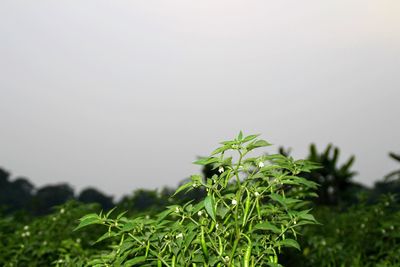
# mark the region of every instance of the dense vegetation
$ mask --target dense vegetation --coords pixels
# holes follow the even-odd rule
[[[0,266],[275,266],[400,266],[400,212],[398,194],[400,190],[400,170],[391,171],[371,189],[354,182],[353,157],[339,165],[339,149],[329,145],[323,152],[318,152],[315,145],[311,145],[308,160],[294,160],[285,149],[281,148],[279,154],[262,154],[255,157],[245,157],[248,152],[270,144],[253,136],[240,136],[225,142],[208,157],[198,159],[197,164],[203,165],[203,175],[194,175],[184,181],[176,191],[166,188],[160,191],[150,190],[137,190],[116,204],[111,198],[92,188],[86,189],[76,196],[71,187],[65,184],[48,186],[37,189],[25,178],[10,179],[10,175],[5,170],[0,171]],[[400,156],[390,153],[392,159],[400,162]]]

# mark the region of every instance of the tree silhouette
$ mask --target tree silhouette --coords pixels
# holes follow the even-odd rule
[[[355,157],[351,156],[346,162],[339,166],[338,163],[340,152],[339,148],[335,147],[331,144],[328,145],[323,152],[318,152],[315,144],[311,144],[309,148],[309,155],[306,159],[319,164],[321,168],[313,170],[309,173],[305,173],[299,174],[302,176],[319,184],[317,191],[318,197],[315,201],[317,204],[324,205],[337,205],[343,203],[352,203],[356,202],[359,193],[367,190],[365,187],[358,183],[353,182],[352,179],[356,173],[351,170]],[[288,156],[292,150],[280,147],[278,153]]]
[[[86,188],[79,194],[78,199],[80,202],[87,203],[96,203],[100,204],[103,210],[109,210],[114,207],[113,198],[105,195],[96,189],[94,188]]]
[[[386,175],[385,176],[383,181],[379,181],[375,183],[374,190],[374,194],[373,198],[374,200],[378,199],[380,195],[385,194],[391,193],[392,194],[396,194],[400,195],[400,170],[395,170]],[[389,157],[400,163],[400,155],[390,152]]]
[[[3,206],[5,212],[11,212],[17,210],[24,209],[28,209],[32,198],[32,194],[34,187],[27,179],[23,178],[18,178],[14,181],[10,181],[10,173],[0,168],[0,206]]]
[[[32,204],[34,213],[37,215],[47,214],[51,212],[51,208],[57,205],[61,205],[67,201],[74,198],[74,192],[72,188],[67,184],[60,184],[56,185],[48,185],[43,187],[38,190],[33,198]]]
[[[168,202],[168,198],[164,198],[163,195],[158,193],[157,190],[138,189],[133,192],[133,194],[129,196],[124,196],[120,202],[119,202],[118,206],[124,210],[134,211],[141,212],[151,210],[149,209],[155,210],[159,210],[164,207]]]
[[[346,201],[351,194],[349,191],[353,191],[364,188],[362,186],[353,182],[352,179],[356,173],[351,168],[355,160],[355,156],[351,156],[345,163],[338,167],[338,162],[340,151],[338,147],[334,147],[330,143],[323,152],[319,153],[314,143],[310,145],[308,160],[319,163],[322,168],[314,170],[310,173],[304,173],[305,178],[306,177],[321,185],[317,191],[318,196],[317,204],[335,205]]]
[[[400,182],[400,169],[391,172],[385,176],[385,180],[388,181],[399,180]],[[390,157],[396,161],[400,164],[400,154],[396,154],[390,151],[389,156]]]

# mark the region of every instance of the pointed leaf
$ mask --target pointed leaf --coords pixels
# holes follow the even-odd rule
[[[279,245],[287,247],[293,247],[299,250],[300,250],[300,246],[296,240],[292,239],[283,239],[285,240],[280,240],[278,243]]]
[[[133,266],[140,263],[145,262],[146,258],[146,256],[140,256],[129,260],[124,263],[124,267],[128,267]]]
[[[215,203],[214,199],[212,195],[208,195],[205,199],[204,201],[204,205],[207,212],[215,222],[216,219],[215,214]]]
[[[172,196],[175,196],[180,192],[188,188],[192,187],[193,183],[194,182],[189,182],[187,183],[186,183],[180,186],[175,192]]]
[[[268,222],[262,222],[264,223],[260,223],[256,225],[255,225],[253,229],[256,230],[266,230],[271,231],[275,233],[281,233],[281,230],[276,226]]]

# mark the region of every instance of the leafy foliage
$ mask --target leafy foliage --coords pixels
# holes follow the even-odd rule
[[[99,232],[95,229],[85,232],[77,233],[72,231],[76,224],[76,218],[90,212],[98,211],[99,207],[95,205],[82,205],[75,202],[69,202],[56,208],[53,214],[43,217],[38,217],[33,220],[27,215],[15,215],[6,217],[0,220],[0,266],[49,266],[53,265],[60,266],[82,266],[87,260],[90,255],[90,250],[99,248],[90,246]]]
[[[320,207],[315,210],[315,214],[322,225],[319,227],[308,227],[304,229],[304,236],[300,239],[304,249],[302,253],[295,254],[291,252],[286,258],[291,260],[287,265],[300,266],[319,266],[323,267],[334,266],[353,266],[357,267],[366,266],[400,266],[400,232],[400,211],[394,197],[389,195],[381,198],[379,202],[373,205],[358,204],[345,211],[324,207]]]
[[[278,266],[278,255],[284,247],[300,249],[299,245],[295,239],[301,226],[317,223],[303,199],[311,195],[318,184],[296,175],[316,169],[316,165],[308,161],[289,158],[282,155],[265,155],[257,157],[247,157],[248,153],[258,148],[271,145],[264,140],[259,140],[257,135],[243,136],[241,132],[234,140],[225,141],[208,157],[199,159],[195,163],[201,165],[211,165],[219,173],[203,180],[200,175],[191,175],[191,180],[177,189],[175,194],[203,187],[207,195],[198,202],[190,201],[181,205],[169,205],[166,210],[154,216],[145,216],[129,219],[120,214],[115,218],[111,218],[111,213],[103,214],[88,214],[81,219],[77,230],[94,224],[105,225],[108,230],[98,241],[108,241],[112,249],[106,254],[98,255],[88,265],[101,266],[226,266]]]
[[[77,198],[83,202],[99,202],[103,210],[97,205],[81,204],[73,201],[51,208],[54,204],[58,204],[75,196],[71,187],[64,184],[36,189],[27,179],[19,178],[10,181],[8,172],[0,169],[0,221],[0,266],[201,266],[294,266],[298,267],[319,266],[400,266],[400,203],[399,199],[400,187],[397,170],[390,173],[371,190],[354,183],[351,158],[342,165],[338,164],[339,150],[330,146],[320,153],[311,145],[309,158],[319,163],[319,168],[309,161],[295,160],[283,149],[276,155],[253,156],[257,148],[269,146],[268,142],[261,140],[255,135],[245,137],[240,133],[234,140],[226,141],[208,157],[199,158],[196,162],[204,167],[202,175],[193,175],[180,184],[177,190],[165,188],[161,191],[151,190],[137,190],[120,201],[115,209],[108,211],[113,204],[111,198],[92,188],[82,191]],[[398,161],[398,154],[390,153],[391,158]],[[323,198],[315,198],[315,190],[319,191]],[[361,191],[365,197],[358,197]],[[311,206],[306,200],[312,200]],[[316,187],[317,182],[323,185]]]

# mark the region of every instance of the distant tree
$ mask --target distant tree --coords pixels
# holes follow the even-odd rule
[[[129,196],[124,196],[119,203],[118,206],[124,210],[140,212],[151,210],[159,210],[165,207],[168,201],[168,198],[163,198],[162,195],[157,192],[157,190],[137,189]]]
[[[319,196],[317,200],[317,204],[332,205],[355,203],[365,193],[369,190],[364,186],[352,180],[357,172],[351,170],[353,164],[355,160],[355,156],[352,156],[340,166],[338,162],[340,151],[338,147],[334,147],[330,143],[323,152],[319,153],[318,152],[314,143],[310,145],[309,155],[307,159],[320,164],[321,168],[313,171],[310,173],[305,173],[304,176],[320,184],[320,188],[316,191]]]
[[[32,200],[34,188],[33,184],[27,179],[26,178],[22,178],[20,177],[15,180],[11,185],[11,189],[10,194],[15,195],[14,199],[15,209],[19,210],[20,209],[29,209],[30,204]]]
[[[391,172],[384,177],[383,181],[377,181],[374,186],[374,193],[373,198],[374,200],[378,199],[380,195],[389,193],[398,195],[398,201],[400,201],[400,170],[396,170]],[[389,157],[400,163],[400,155],[391,152],[390,154],[389,152]]]
[[[5,170],[1,168],[0,169],[0,189],[4,188],[9,182],[10,173]]]
[[[400,169],[391,172],[385,176],[385,180],[388,181],[396,180],[400,181]],[[396,161],[400,164],[400,154],[396,154],[392,152],[390,152],[389,155],[392,159]]]
[[[78,199],[80,202],[87,203],[96,203],[100,204],[103,210],[109,210],[114,207],[113,198],[114,197],[107,196],[102,193],[96,189],[94,188],[86,188],[79,194]]]
[[[57,205],[60,205],[74,198],[74,192],[72,188],[67,184],[59,184],[57,185],[48,185],[38,189],[34,197],[32,202],[33,210],[36,215],[40,215],[47,214],[51,212],[51,208]]]
[[[346,203],[353,203],[358,201],[358,195],[363,192],[367,192],[367,188],[360,184],[351,180],[357,173],[351,170],[355,157],[351,156],[345,163],[339,166],[338,159],[339,159],[340,151],[338,147],[334,147],[330,143],[323,152],[318,152],[315,144],[311,144],[309,148],[309,155],[306,159],[319,164],[321,168],[313,170],[309,173],[303,173],[300,175],[319,184],[319,187],[317,191],[318,197],[315,201],[317,204],[326,205],[336,205]],[[286,148],[279,148],[279,153],[288,156],[292,150]]]
[[[0,168],[0,206],[3,206],[4,211],[8,213],[9,212],[13,212],[19,210],[28,208],[32,198],[32,194],[35,187],[25,178],[18,178],[14,181],[10,181],[10,173]]]

